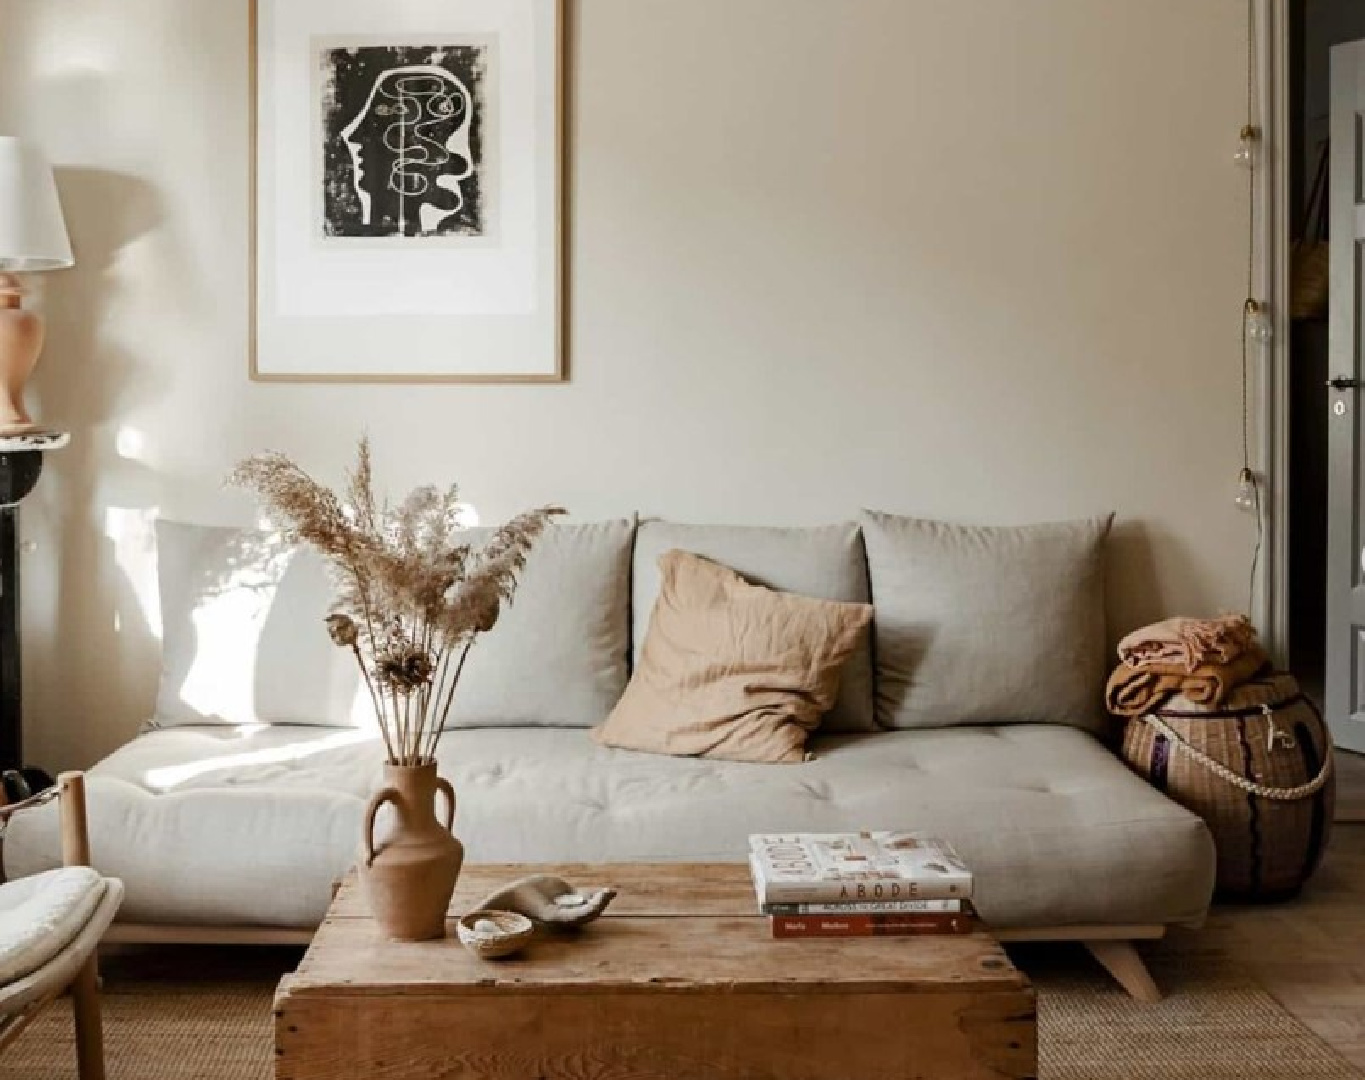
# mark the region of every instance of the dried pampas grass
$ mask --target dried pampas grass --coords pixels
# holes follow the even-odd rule
[[[232,472],[228,483],[255,491],[268,515],[288,540],[314,546],[333,566],[337,595],[325,626],[335,644],[352,651],[370,695],[391,763],[411,766],[431,760],[467,656],[479,635],[491,630],[515,592],[517,578],[536,539],[561,509],[551,506],[520,515],[500,528],[481,548],[462,542],[457,488],[419,487],[394,508],[375,498],[369,439],[363,439],[343,496],[320,484],[282,453],[264,453],[244,461]]]

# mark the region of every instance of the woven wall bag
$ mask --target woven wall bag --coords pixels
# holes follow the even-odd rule
[[[1209,710],[1178,696],[1153,713],[1129,720],[1122,751],[1128,764],[1154,786],[1205,820],[1217,846],[1217,880],[1220,897],[1244,900],[1275,900],[1295,895],[1317,867],[1331,829],[1335,789],[1331,739],[1320,714],[1291,675],[1276,672],[1238,687],[1222,707]]]

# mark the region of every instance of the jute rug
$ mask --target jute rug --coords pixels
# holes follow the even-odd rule
[[[1052,948],[1022,952],[1019,959],[1040,990],[1041,1078],[1055,1080],[1361,1080],[1361,1076],[1229,960],[1217,954],[1150,954],[1151,968],[1169,997],[1154,1007],[1134,1003],[1104,977],[1078,948]],[[105,965],[105,1020],[109,1080],[270,1080],[272,1064],[271,996],[278,975],[294,966],[298,954],[283,950],[160,950],[155,953],[117,956]],[[0,1080],[75,1080],[70,1012],[63,1000],[51,1007],[0,1060]]]

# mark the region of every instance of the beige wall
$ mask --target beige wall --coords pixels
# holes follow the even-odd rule
[[[393,486],[458,477],[486,520],[553,498],[587,519],[637,510],[684,520],[795,523],[842,520],[863,505],[968,521],[1017,522],[1118,510],[1122,520],[1112,592],[1114,630],[1160,613],[1243,607],[1252,528],[1231,502],[1239,460],[1238,335],[1245,195],[1229,156],[1242,118],[1242,3],[1230,0],[580,0],[573,45],[572,382],[551,388],[254,386],[246,379],[247,121],[246,0],[0,0],[0,130],[37,137],[57,161],[80,268],[50,279],[51,343],[38,383],[41,414],[77,432],[27,509],[26,632],[31,757],[52,765],[84,764],[132,733],[151,705],[157,649],[146,519],[153,511],[200,520],[245,519],[248,503],[218,486],[234,459],[276,446],[335,476],[362,429],[376,437],[382,479]]]

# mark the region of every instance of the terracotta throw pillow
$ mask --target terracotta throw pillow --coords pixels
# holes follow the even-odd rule
[[[805,759],[805,741],[837,698],[841,669],[866,632],[872,617],[871,605],[827,601],[778,592],[749,584],[737,573],[699,556],[671,550],[660,557],[661,586],[636,669],[627,689],[606,722],[593,731],[594,738],[604,746],[682,756],[698,756],[746,762],[799,762]]]

